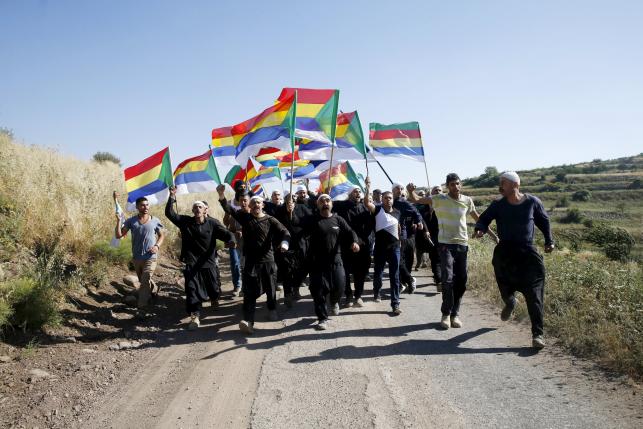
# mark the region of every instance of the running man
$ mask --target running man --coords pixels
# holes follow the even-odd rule
[[[385,265],[388,264],[389,271],[391,306],[393,314],[397,315],[401,314],[400,303],[400,282],[399,278],[400,254],[401,213],[393,206],[393,194],[389,191],[385,191],[382,195],[382,204],[377,206],[368,199],[365,204],[374,217],[375,221],[374,269],[374,277],[373,281],[374,295],[374,299],[376,303],[382,302],[380,293],[383,283],[383,273]]]
[[[410,200],[418,204],[427,204],[432,206],[438,219],[439,227],[439,251],[442,275],[442,302],[441,311],[442,315],[440,323],[441,327],[445,329],[462,327],[462,322],[459,316],[461,300],[466,290],[468,242],[467,215],[470,215],[476,222],[479,217],[474,205],[472,198],[461,194],[462,185],[459,176],[455,173],[449,173],[446,178],[447,194],[437,194],[419,199],[415,193],[415,186],[411,183],[407,185]],[[497,241],[495,234],[490,229],[488,233]]]
[[[519,291],[524,295],[532,326],[532,344],[534,348],[541,349],[545,346],[543,335],[543,304],[545,273],[543,258],[534,247],[534,224],[545,236],[545,253],[551,252],[554,248],[549,219],[541,201],[535,196],[520,192],[520,178],[516,172],[506,172],[501,175],[499,190],[502,198],[493,202],[481,215],[475,226],[475,238],[482,237],[488,230],[490,223],[495,219],[500,243],[495,247],[492,261],[499,290],[505,306],[501,313],[501,319],[506,322],[511,316],[516,304],[515,292]]]
[[[184,274],[185,278],[186,310],[190,317],[188,329],[193,330],[200,326],[200,313],[203,302],[210,300],[216,303],[220,294],[220,282],[218,276],[216,256],[216,240],[218,239],[226,243],[226,247],[231,248],[235,246],[234,236],[217,220],[207,215],[207,205],[201,201],[195,201],[192,206],[193,216],[180,215],[175,211],[176,197],[176,187],[172,185],[165,209],[165,216],[180,229],[182,239],[180,260],[185,263]]]
[[[244,254],[243,283],[244,287],[243,318],[239,324],[240,331],[251,335],[254,331],[256,300],[265,292],[267,296],[267,304],[269,312],[269,320],[274,321],[278,320],[278,315],[276,309],[276,292],[277,270],[274,257],[273,246],[278,243],[280,251],[284,252],[288,250],[289,246],[290,235],[284,226],[273,217],[263,212],[263,198],[254,195],[250,200],[250,213],[240,210],[231,209],[224,196],[225,186],[221,184],[217,189],[219,196],[219,200],[225,212],[229,214],[242,225],[245,237]]]
[[[159,219],[149,214],[149,201],[144,197],[139,197],[135,202],[138,214],[127,219],[122,226],[120,216],[116,215],[117,221],[115,229],[115,237],[119,239],[125,236],[129,230],[132,234],[132,251],[134,268],[140,283],[137,306],[139,311],[138,316],[143,316],[153,293],[157,293],[157,289],[152,277],[157,265],[159,251],[165,237],[164,228]],[[114,192],[115,199],[119,196]]]
[[[328,311],[326,307],[326,295],[330,296],[331,315],[339,315],[339,302],[345,287],[345,273],[342,261],[341,252],[342,247],[348,248],[355,253],[359,252],[358,237],[345,220],[332,212],[333,203],[329,195],[321,194],[317,200],[318,214],[299,217],[294,213],[295,205],[290,199],[286,202],[287,211],[293,215],[292,223],[301,227],[306,235],[310,237],[309,265],[310,269],[310,291],[314,301],[315,312],[318,318],[317,330],[327,330],[328,322]]]

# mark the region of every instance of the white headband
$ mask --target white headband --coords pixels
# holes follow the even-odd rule
[[[192,206],[194,207],[195,206],[200,205],[204,207],[208,207],[207,206],[203,201],[197,200],[198,201],[194,201]]]
[[[519,185],[520,183],[520,179],[517,173],[512,171],[510,171],[502,173],[500,177],[510,181]]]
[[[296,188],[295,192],[305,191],[307,190],[305,186],[303,185],[298,185]]]
[[[323,198],[329,198],[327,199],[331,200],[333,199],[329,196],[331,195],[326,194],[323,194],[319,195],[317,199],[320,200]]]
[[[264,201],[264,199],[260,196],[254,196],[250,198],[250,201],[257,201],[261,203],[265,202]]]

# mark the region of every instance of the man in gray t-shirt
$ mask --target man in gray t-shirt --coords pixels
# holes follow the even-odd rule
[[[122,238],[130,230],[132,234],[132,250],[134,267],[140,283],[138,299],[138,308],[142,309],[146,307],[155,286],[151,278],[155,270],[159,251],[165,236],[163,226],[158,218],[152,216],[149,212],[149,201],[144,197],[136,199],[136,206],[138,214],[126,220],[121,228],[120,218],[117,214],[117,222],[115,230],[115,234],[116,238]]]

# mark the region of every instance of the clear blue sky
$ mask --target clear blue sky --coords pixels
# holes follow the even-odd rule
[[[0,125],[12,129],[19,141],[58,148],[61,152],[88,159],[97,151],[111,151],[128,166],[169,144],[174,164],[206,150],[212,128],[232,125],[259,113],[275,99],[283,86],[341,89],[340,109],[359,111],[366,133],[369,121],[386,123],[420,121],[432,184],[439,182],[452,170],[464,177],[480,174],[487,165],[503,170],[520,169],[637,154],[643,151],[643,1],[332,1],[314,2],[292,1],[181,2],[121,1],[0,1]],[[425,183],[423,164],[388,160],[383,162],[396,181]],[[373,174],[377,184],[385,185],[382,174]]]

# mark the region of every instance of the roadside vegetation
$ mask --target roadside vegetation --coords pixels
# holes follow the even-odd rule
[[[112,191],[117,190],[124,194],[124,181],[118,159],[107,152],[100,153],[91,161],[84,161],[65,156],[52,149],[14,143],[12,133],[0,129],[0,168],[3,172],[3,179],[0,183],[0,337],[17,333],[33,333],[64,323],[60,310],[62,304],[88,287],[99,287],[107,284],[114,269],[127,270],[131,256],[131,245],[127,236],[116,249],[110,246],[115,221]],[[168,246],[164,246],[164,256],[174,257],[178,253],[177,230],[164,219],[162,205],[151,208],[153,215],[161,217],[168,230]],[[179,198],[179,211],[187,213],[189,202],[195,196]],[[214,207],[212,216],[220,216],[221,211]]]
[[[604,367],[639,379],[643,378],[643,195],[640,185],[643,174],[643,154],[631,157],[523,171],[519,171],[522,183],[521,189],[540,198],[550,215],[557,251],[544,257],[547,270],[545,305],[546,333],[555,337],[574,354],[595,359]],[[502,307],[491,264],[493,246],[488,240],[474,241],[471,247],[469,271],[471,288],[484,298]],[[498,196],[496,188],[500,172],[489,166],[481,176],[465,180],[464,194],[473,196],[481,211]],[[515,318],[529,321],[526,309],[522,301]],[[542,234],[537,232],[538,247],[543,248]]]

